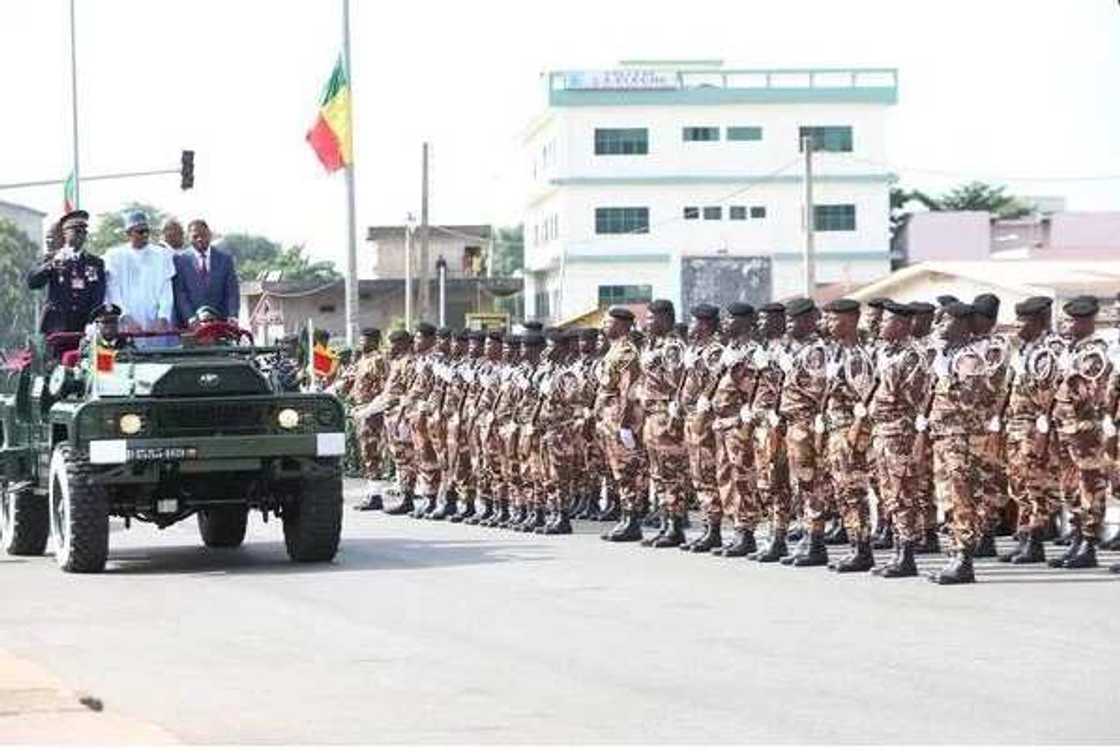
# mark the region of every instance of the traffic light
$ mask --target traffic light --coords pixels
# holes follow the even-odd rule
[[[183,150],[181,153],[181,190],[187,190],[193,187],[194,183],[194,150]]]

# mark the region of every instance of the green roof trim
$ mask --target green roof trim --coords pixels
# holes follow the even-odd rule
[[[577,176],[553,179],[549,181],[550,185],[559,186],[620,186],[727,184],[731,185],[762,184],[800,184],[803,179],[801,175],[740,175],[660,175],[615,177]],[[893,183],[899,178],[896,174],[888,172],[867,174],[814,174],[814,183]]]

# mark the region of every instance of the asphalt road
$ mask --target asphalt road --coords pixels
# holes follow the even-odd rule
[[[984,562],[977,586],[946,588],[915,579],[887,582],[862,574],[843,575],[601,542],[588,523],[575,536],[551,538],[348,511],[342,550],[331,566],[295,566],[287,561],[278,524],[254,519],[245,547],[229,553],[202,549],[193,520],[160,533],[147,526],[114,532],[109,571],[97,576],[63,575],[49,558],[0,558],[0,646],[104,701],[105,709],[157,724],[185,742],[206,743],[760,743],[1118,743],[1120,578],[1105,571],[1073,573]]]

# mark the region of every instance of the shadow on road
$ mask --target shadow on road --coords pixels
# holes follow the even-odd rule
[[[272,574],[287,575],[304,572],[316,573],[413,569],[482,565],[510,561],[538,561],[552,559],[550,555],[531,545],[470,541],[438,541],[390,538],[345,538],[334,561],[329,563],[302,564],[289,561],[282,542],[252,542],[235,549],[208,549],[200,545],[158,546],[139,548],[122,548],[111,551],[106,575],[157,575],[190,574],[209,576],[250,573],[254,576]]]

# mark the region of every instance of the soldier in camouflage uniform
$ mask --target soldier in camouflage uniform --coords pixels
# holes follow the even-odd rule
[[[789,352],[778,356],[784,375],[778,411],[785,426],[785,439],[791,482],[794,509],[802,518],[806,533],[795,551],[780,560],[782,564],[802,567],[828,565],[828,555],[824,539],[824,525],[829,509],[826,474],[826,457],[817,449],[818,421],[827,392],[826,361],[826,345],[817,332],[819,313],[812,299],[798,298],[786,305]]]
[[[1050,517],[1047,477],[1052,468],[1050,446],[1056,440],[1050,424],[1050,414],[1059,377],[1058,354],[1052,347],[1051,319],[1052,299],[1044,297],[1034,297],[1016,304],[1015,309],[1018,324],[1017,343],[1010,360],[1009,398],[1001,421],[1004,425],[1009,492],[1018,509],[1016,537],[1019,545],[1013,550],[999,557],[1000,561],[1016,564],[1045,562],[1043,539]]]
[[[685,372],[676,403],[670,412],[683,418],[685,443],[688,451],[689,474],[695,494],[705,520],[705,527],[702,533],[692,540],[681,545],[682,550],[702,553],[722,546],[721,526],[723,513],[718,487],[716,459],[716,437],[713,429],[714,415],[712,408],[712,400],[719,380],[723,347],[718,338],[719,328],[719,309],[709,304],[698,304],[692,308],[689,341],[684,358]]]
[[[506,443],[507,426],[511,423],[516,403],[516,388],[514,377],[520,370],[521,348],[521,335],[507,334],[502,341],[502,366],[496,371],[492,395],[483,418],[485,422],[482,428],[482,443],[493,475],[494,513],[479,524],[490,527],[507,527],[511,518],[511,495],[515,494],[517,479],[509,479],[510,459]]]
[[[505,443],[507,455],[505,473],[510,490],[510,501],[514,508],[508,528],[531,533],[538,526],[543,527],[546,517],[540,495],[539,463],[536,459],[540,445],[533,426],[539,401],[538,382],[541,370],[541,357],[546,341],[535,327],[528,327],[521,339],[521,359],[517,372],[513,377],[514,386],[512,415],[507,427]]]
[[[499,473],[496,469],[497,459],[494,455],[495,443],[490,439],[493,408],[496,402],[500,383],[500,375],[505,366],[502,359],[503,349],[503,334],[496,329],[486,333],[483,349],[482,361],[476,374],[475,396],[468,405],[469,424],[468,428],[472,459],[472,474],[477,484],[477,513],[463,521],[471,525],[480,525],[494,517],[498,512]]]
[[[915,459],[917,478],[917,504],[923,535],[916,547],[916,554],[936,554],[941,552],[938,530],[937,506],[934,493],[932,443],[926,442],[920,444],[922,457]],[[908,304],[913,313],[913,321],[911,327],[911,339],[914,346],[923,356],[925,372],[931,374],[935,357],[941,346],[939,339],[931,331],[936,308],[931,303],[920,301],[914,301]]]
[[[396,491],[401,500],[396,506],[384,508],[387,514],[396,515],[411,513],[415,507],[413,501],[415,491],[416,473],[415,459],[408,422],[405,417],[406,407],[405,398],[412,380],[415,361],[413,353],[413,338],[406,330],[396,330],[390,334],[389,370],[382,393],[375,402],[384,416],[385,436],[396,471]]]
[[[353,387],[350,391],[350,397],[353,405],[362,475],[370,483],[380,478],[382,461],[383,415],[381,411],[369,412],[363,410],[379,396],[384,386],[388,370],[386,359],[380,350],[380,331],[375,328],[363,328],[359,344],[360,357],[357,364]],[[381,496],[371,486],[363,503],[358,509],[371,510],[381,509]]]
[[[593,409],[598,388],[598,369],[603,353],[600,349],[600,332],[593,328],[585,328],[579,332],[579,350],[576,362],[576,372],[581,381],[582,399],[584,414],[578,426],[579,446],[578,462],[580,483],[577,490],[578,498],[572,517],[582,519],[596,519],[601,511],[599,503],[604,483],[609,476]]]
[[[616,306],[609,309],[605,335],[610,344],[598,370],[598,389],[594,410],[607,464],[617,490],[622,513],[620,523],[600,536],[605,540],[615,542],[637,541],[641,540],[642,504],[648,489],[648,471],[646,453],[642,444],[643,420],[639,400],[640,377],[640,355],[629,336],[635,316],[626,308]]]
[[[466,350],[459,362],[453,366],[456,389],[450,406],[445,402],[445,408],[453,409],[447,422],[449,479],[459,503],[447,518],[454,523],[467,521],[476,514],[476,501],[478,497],[478,480],[474,472],[474,454],[477,449],[477,443],[472,436],[475,410],[481,390],[479,375],[482,366],[485,332],[464,330],[460,335],[466,339]]]
[[[683,371],[684,345],[674,330],[675,309],[671,300],[654,300],[647,309],[645,325],[647,336],[640,355],[642,376],[641,403],[644,414],[643,436],[654,493],[660,505],[661,526],[658,532],[642,541],[643,546],[658,548],[675,548],[684,542],[683,520],[687,515],[687,500],[684,479],[688,472],[688,455],[685,449],[682,424],[669,415],[669,406],[674,401],[680,387]]]
[[[917,434],[915,422],[924,405],[927,372],[923,353],[915,347],[910,336],[914,311],[910,306],[886,300],[884,318],[880,327],[880,345],[876,354],[877,382],[865,413],[872,427],[873,455],[878,482],[879,514],[892,520],[894,556],[890,562],[871,571],[886,578],[918,576],[915,554],[924,534],[919,487],[922,472],[912,457]],[[863,421],[857,408],[856,424]]]
[[[534,531],[549,535],[571,534],[572,530],[569,519],[569,509],[577,487],[576,473],[579,439],[577,432],[587,406],[583,399],[583,384],[571,355],[571,346],[575,339],[574,334],[557,328],[547,331],[551,346],[546,353],[544,374],[538,384],[540,403],[537,418],[537,431],[539,438],[540,475],[542,479],[542,498],[550,515],[544,526]]]
[[[781,369],[782,355],[787,353],[785,306],[775,302],[761,306],[759,330],[762,343],[752,354],[750,365],[755,383],[753,399],[750,404],[750,415],[753,421],[754,465],[760,508],[770,521],[770,541],[764,548],[748,557],[759,562],[776,562],[788,554],[786,539],[791,501],[788,459],[785,442],[785,427],[778,412],[785,372]]]
[[[734,520],[734,539],[727,544],[711,551],[713,555],[732,558],[748,556],[758,550],[754,531],[760,517],[759,496],[755,471],[753,434],[755,421],[750,406],[755,394],[757,372],[753,366],[754,351],[760,347],[755,335],[755,311],[749,303],[737,302],[728,306],[728,316],[724,331],[726,339],[721,361],[721,372],[712,401],[716,417],[713,425],[717,443],[717,479],[724,515]]]
[[[958,302],[945,306],[946,324],[943,329],[944,344],[935,361],[929,408],[919,418],[919,431],[933,443],[935,485],[952,519],[951,529],[954,541],[954,557],[944,569],[929,576],[933,582],[944,585],[974,582],[973,555],[981,534],[978,461],[980,447],[990,439],[984,424],[992,403],[992,390],[989,383],[988,366],[983,354],[972,342],[971,329],[975,309],[969,304]],[[918,442],[927,441],[923,435]]]
[[[1063,305],[1062,333],[1067,343],[1067,349],[1061,357],[1063,376],[1056,393],[1052,413],[1057,432],[1059,451],[1063,462],[1073,466],[1078,483],[1076,507],[1071,510],[1072,535],[1069,547],[1062,556],[1050,561],[1051,566],[1072,569],[1097,567],[1096,547],[1102,532],[1108,483],[1109,460],[1105,442],[1116,434],[1113,412],[1108,404],[1109,392],[1112,387],[1113,369],[1107,341],[1095,332],[1099,303],[1094,296],[1081,296]]]
[[[868,489],[869,473],[867,451],[871,436],[865,422],[856,420],[858,410],[861,418],[874,385],[874,364],[871,352],[860,343],[858,331],[860,303],[850,299],[836,299],[824,307],[830,339],[827,345],[826,390],[822,404],[821,419],[815,426],[819,433],[818,449],[823,450],[825,472],[830,475],[840,518],[852,548],[851,554],[829,567],[837,572],[867,572],[874,566],[870,537]]]
[[[450,435],[450,425],[454,419],[453,431],[459,430],[457,417],[465,389],[464,381],[458,370],[467,349],[467,339],[465,333],[456,333],[448,327],[441,327],[437,332],[436,352],[447,354],[443,361],[434,367],[436,378],[431,401],[435,408],[428,418],[427,424],[434,451],[438,458],[443,492],[435,508],[424,516],[428,519],[442,520],[452,516],[457,510],[460,489],[455,485],[453,463],[458,451],[459,437]]]
[[[404,419],[407,424],[413,447],[414,459],[417,474],[416,495],[423,498],[423,503],[416,506],[411,515],[420,518],[434,511],[438,504],[437,499],[442,480],[442,466],[436,450],[438,440],[434,439],[428,421],[438,413],[438,381],[437,368],[445,362],[449,339],[445,337],[437,339],[437,328],[429,323],[423,322],[418,325],[413,348],[414,352],[413,373],[404,402],[405,406]],[[440,349],[435,348],[440,342]]]

